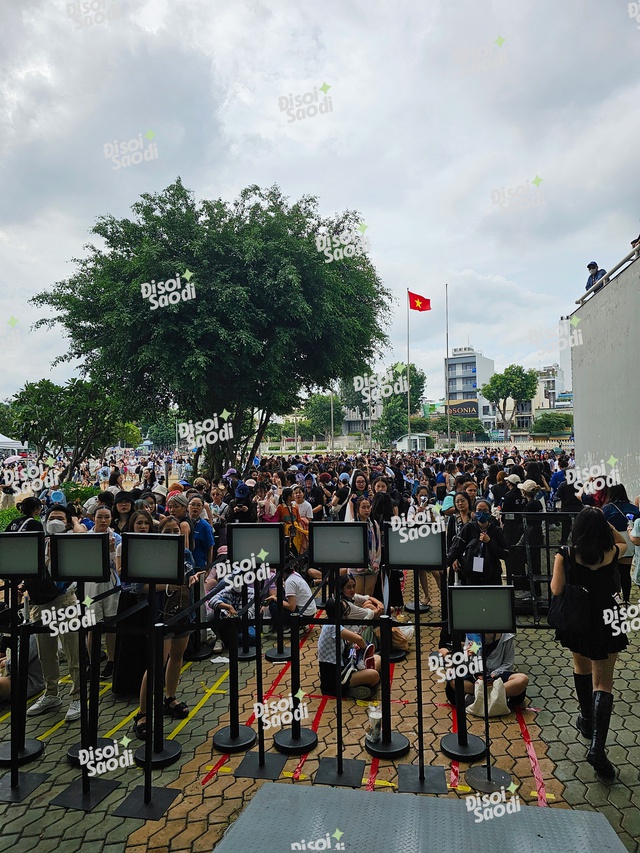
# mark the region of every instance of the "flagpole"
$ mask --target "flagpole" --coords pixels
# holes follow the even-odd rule
[[[450,417],[449,384],[449,340],[448,317],[448,282],[445,285],[445,305],[446,327],[446,375],[445,379],[446,383],[445,394],[445,402],[447,413],[448,450],[450,451],[451,440]]]
[[[411,452],[411,432],[410,417],[411,413],[410,392],[410,354],[409,331],[410,306],[409,291],[407,287],[407,369],[407,399],[408,421],[408,451]]]

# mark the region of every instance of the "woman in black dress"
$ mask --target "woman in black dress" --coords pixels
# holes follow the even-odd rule
[[[620,551],[624,546],[624,538],[610,526],[601,510],[594,507],[585,507],[575,519],[572,530],[572,547],[567,549],[572,584],[583,586],[589,593],[589,612],[584,632],[574,633],[556,630],[556,639],[573,653],[574,679],[580,710],[576,723],[577,730],[591,742],[587,758],[601,780],[607,782],[615,781],[616,771],[606,755],[605,748],[613,704],[612,686],[614,669],[618,653],[629,645],[626,634],[620,633],[614,636],[611,624],[605,624],[603,611],[617,606],[614,596],[618,590],[619,576],[617,565]],[[552,595],[562,595],[566,582],[563,554],[556,554],[551,587]]]

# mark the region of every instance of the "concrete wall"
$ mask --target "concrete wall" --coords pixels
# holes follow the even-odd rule
[[[600,291],[588,299],[572,316],[580,320],[577,327],[582,333],[582,343],[571,347],[574,405],[576,462],[581,468],[599,463],[601,459],[608,460],[612,455],[618,459],[616,466],[632,502],[640,492],[640,261],[636,260]]]

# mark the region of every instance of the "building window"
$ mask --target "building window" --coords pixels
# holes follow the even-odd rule
[[[483,416],[489,416],[490,414],[490,406],[483,406],[483,410],[482,412]]]

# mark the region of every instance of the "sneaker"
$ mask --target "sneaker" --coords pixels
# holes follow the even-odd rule
[[[36,716],[53,710],[59,708],[62,704],[62,700],[58,697],[43,695],[32,705],[26,711],[27,716]]]
[[[72,700],[70,703],[69,708],[65,716],[65,721],[69,722],[77,720],[81,715],[81,705],[79,700]]]
[[[213,647],[213,651],[215,652],[219,652],[224,650],[224,645],[222,640],[220,639],[216,639],[216,640]]]
[[[347,689],[347,696],[354,699],[359,700],[365,700],[369,699],[374,695],[374,691],[366,685],[360,685],[355,687]]]
[[[112,677],[114,669],[114,661],[107,661],[102,671],[101,676],[104,679]]]

